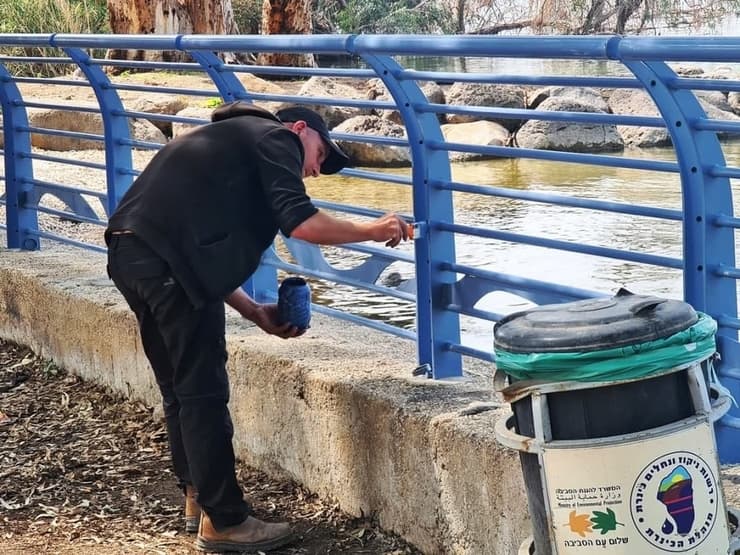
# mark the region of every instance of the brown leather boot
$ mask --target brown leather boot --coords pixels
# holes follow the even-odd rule
[[[272,550],[291,542],[294,538],[290,526],[286,523],[267,523],[250,516],[245,521],[238,525],[228,527],[220,531],[216,530],[206,512],[202,512],[196,546],[201,551],[222,553],[226,552],[251,552]]]
[[[186,485],[185,490],[185,532],[194,533],[198,531],[201,517],[201,509],[196,500],[197,492],[192,485]]]

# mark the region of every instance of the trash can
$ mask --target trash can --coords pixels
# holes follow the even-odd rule
[[[712,423],[730,410],[731,398],[710,394],[707,369],[715,353],[716,322],[680,301],[635,295],[623,290],[613,297],[542,306],[505,317],[494,327],[494,344],[497,360],[497,387],[512,407],[512,415],[496,423],[498,442],[519,451],[533,529],[531,545],[523,545],[520,552],[542,555],[602,552],[627,555],[657,553],[726,554],[731,544]]]

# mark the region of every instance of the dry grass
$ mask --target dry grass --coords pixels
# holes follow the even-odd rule
[[[182,500],[170,470],[166,436],[162,422],[154,420],[151,409],[67,373],[23,347],[0,340],[0,554],[52,553],[57,554],[194,554],[192,535],[185,534],[181,518]],[[293,482],[272,480],[253,468],[239,465],[238,472],[246,494],[261,519],[292,521],[300,540],[277,554],[361,553],[402,555],[420,553],[398,538],[380,530],[371,519],[356,519],[342,513],[338,506],[323,502]]]

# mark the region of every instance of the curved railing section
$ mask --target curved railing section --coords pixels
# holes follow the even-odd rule
[[[9,248],[35,250],[47,239],[104,252],[102,243],[66,235],[48,222],[59,218],[101,228],[142,167],[141,154],[161,148],[161,143],[134,137],[130,128],[135,119],[169,125],[197,125],[207,122],[207,115],[152,113],[136,108],[123,98],[131,94],[246,101],[271,104],[298,103],[325,109],[346,109],[362,115],[397,110],[405,137],[332,131],[337,141],[408,150],[409,166],[394,173],[370,167],[347,168],[344,177],[410,189],[411,204],[404,216],[416,225],[413,252],[365,244],[347,245],[331,261],[320,248],[290,239],[268,250],[261,266],[245,287],[260,300],[275,300],[279,272],[297,272],[322,283],[336,284],[414,307],[415,324],[404,326],[318,303],[315,310],[417,341],[420,368],[435,378],[462,376],[467,357],[493,363],[492,349],[468,344],[460,338],[463,318],[492,323],[503,315],[480,304],[487,295],[503,292],[537,305],[615,293],[548,279],[536,279],[474,262],[458,255],[458,241],[503,243],[579,256],[621,261],[630,265],[667,268],[681,274],[684,300],[718,320],[722,383],[740,395],[737,298],[736,231],[740,226],[733,209],[732,181],[740,178],[740,168],[727,165],[724,139],[740,138],[740,119],[710,117],[700,97],[707,93],[740,94],[740,69],[720,79],[679,72],[675,63],[740,64],[740,37],[647,38],[598,36],[590,37],[386,36],[193,36],[0,35],[0,96],[3,124],[5,226]],[[451,157],[458,154],[484,158],[518,159],[674,175],[681,185],[681,206],[637,204],[496,185],[471,177],[456,179]],[[531,121],[667,130],[675,159],[657,159],[644,155],[533,148],[446,139],[442,121],[453,116],[482,120]],[[490,222],[461,218],[455,202],[464,195],[530,207],[540,206],[675,223],[682,238],[681,254],[651,244],[632,249],[617,248],[594,237],[561,238]],[[642,114],[601,111],[553,111],[501,106],[482,101],[462,103],[432,102],[424,91],[425,85],[453,83],[534,88],[642,90],[653,100],[657,113]],[[613,69],[599,76],[576,71],[564,74],[429,70],[417,61],[446,59],[452,67],[458,60],[561,60],[605,64]],[[249,90],[242,78],[248,72],[269,80],[323,78],[362,86],[378,77],[388,94],[378,99]],[[344,67],[282,67],[224,64],[220,52],[291,52],[346,57]],[[123,71],[197,72],[207,79],[202,88],[182,88],[124,81],[115,76]],[[73,130],[31,123],[33,110],[56,110],[100,117],[100,132]],[[34,137],[58,137],[102,146],[104,160],[96,161],[35,146]],[[110,60],[90,54],[103,49],[180,52],[190,56],[186,63]],[[90,87],[96,106],[37,99],[22,92],[33,85],[53,88],[61,99],[69,87]],[[35,166],[41,163],[75,167],[101,177],[72,184],[35,178]],[[729,440],[740,420],[730,415],[723,420],[717,433],[725,459],[740,459],[740,442]],[[355,218],[378,217],[381,209],[325,200],[316,195],[317,206]],[[23,72],[32,65],[63,66],[79,77],[46,78]],[[389,286],[381,277],[400,264],[410,269],[411,278]],[[47,56],[26,56],[23,48],[46,48]]]

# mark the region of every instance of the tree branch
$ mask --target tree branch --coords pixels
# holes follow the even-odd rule
[[[484,27],[471,31],[465,34],[478,35],[493,35],[498,34],[503,31],[522,29],[533,25],[533,19],[528,19],[514,22],[504,23]]]

